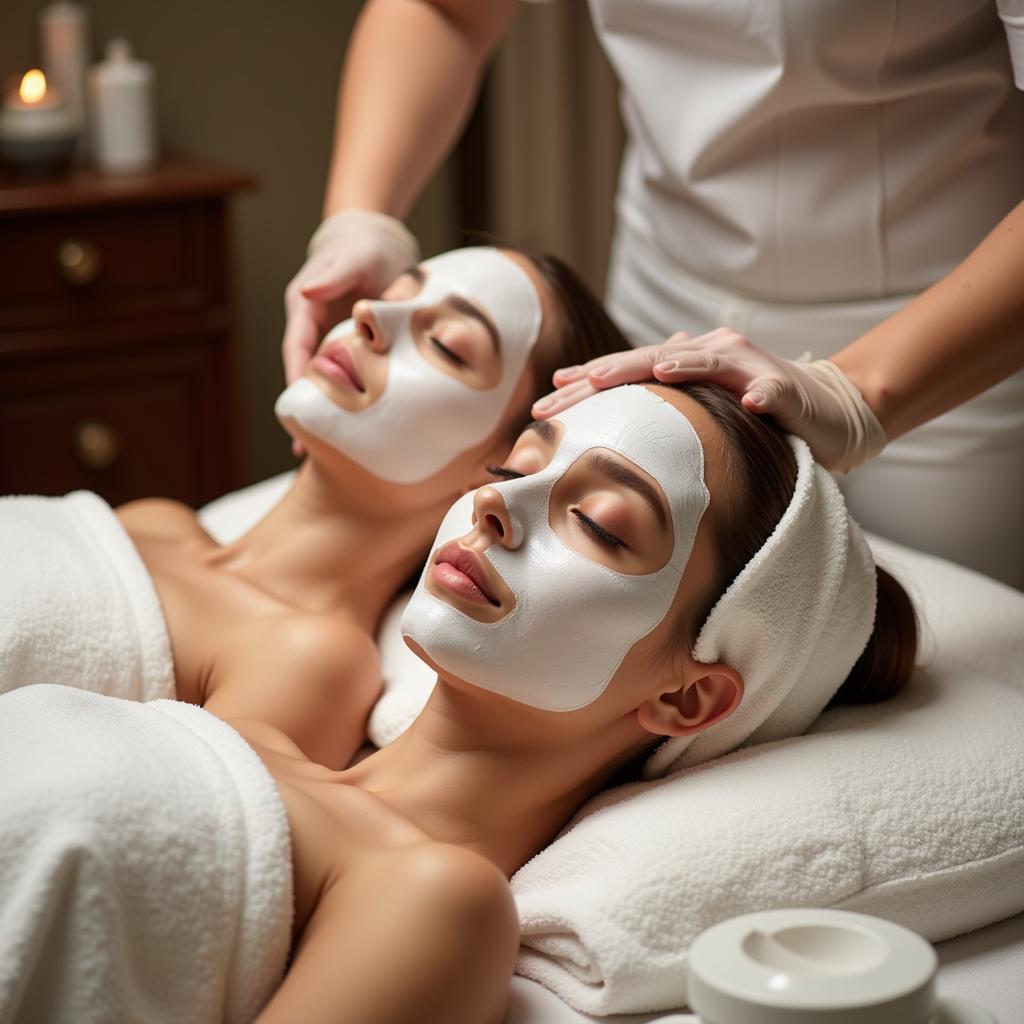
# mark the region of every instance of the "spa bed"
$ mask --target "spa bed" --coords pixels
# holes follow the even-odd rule
[[[920,559],[922,581],[915,596],[924,607],[926,652],[934,661],[943,644],[967,650],[962,673],[966,687],[971,684],[969,667],[978,660],[964,641],[978,633],[999,639],[985,644],[982,667],[986,674],[1024,691],[1024,597],[983,577],[874,538],[871,542],[888,567],[901,570],[913,585]],[[944,932],[954,937],[935,943],[940,962],[938,985],[940,993],[974,1000],[994,1014],[999,1024],[1024,1024],[1024,869],[1024,859],[1014,859],[1015,868],[1002,874],[984,912],[984,926],[959,935],[956,923]],[[685,1011],[595,1016],[575,1010],[548,988],[518,974],[512,981],[508,1024],[580,1024],[591,1021],[620,1022],[689,1021]],[[237,535],[275,503],[289,484],[287,473],[218,500],[202,511],[203,522],[215,537],[225,540]],[[942,615],[934,616],[931,597],[926,606],[920,589],[939,580],[954,580],[956,593],[943,594]],[[958,904],[972,903],[971,892],[952,891],[949,901],[951,912],[961,922],[971,915]],[[931,898],[930,920],[942,919],[942,890]],[[870,912],[884,913],[884,904],[873,904]],[[382,645],[397,642],[395,636],[382,639]],[[1023,858],[1024,850],[1013,850]]]

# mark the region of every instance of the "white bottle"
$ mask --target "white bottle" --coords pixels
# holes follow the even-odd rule
[[[85,93],[86,87],[86,71],[89,61],[89,25],[88,12],[79,4],[65,0],[47,5],[40,14],[39,25],[43,67],[48,81],[59,90],[79,134],[76,155],[81,161],[85,157],[87,145]]]
[[[92,152],[96,164],[101,170],[111,173],[129,173],[145,170],[155,162],[157,153],[154,96],[154,75],[152,65],[134,58],[131,46],[126,39],[112,39],[106,47],[105,60],[93,66],[89,72],[90,121],[92,131]]]

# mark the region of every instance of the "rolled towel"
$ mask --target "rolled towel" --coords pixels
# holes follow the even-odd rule
[[[109,505],[96,495],[82,490],[62,498],[0,497],[0,693],[39,682],[63,684],[127,699],[146,700],[175,696],[172,653],[163,613],[151,579],[135,547]]]
[[[276,784],[256,754],[231,727],[198,707],[170,701],[141,704],[58,686],[39,685],[0,696],[0,1020],[86,1024],[116,1021],[245,1022],[253,1019],[278,985],[284,970],[291,937],[292,889],[289,829]]]

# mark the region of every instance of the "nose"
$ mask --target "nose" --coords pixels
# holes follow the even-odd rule
[[[522,538],[515,535],[519,532],[514,529],[511,517],[502,495],[497,489],[491,486],[483,486],[474,493],[473,504],[477,531],[489,536],[495,542],[512,551],[520,545]]]
[[[356,334],[362,338],[373,351],[383,354],[389,350],[391,344],[383,331],[376,315],[373,302],[366,299],[361,299],[352,306],[352,316],[355,326]]]

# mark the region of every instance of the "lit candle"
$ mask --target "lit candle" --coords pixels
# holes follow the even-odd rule
[[[14,109],[46,109],[60,105],[60,96],[58,91],[52,87],[48,88],[46,78],[43,72],[38,69],[32,69],[25,73],[16,92],[11,92],[5,101],[5,105]]]
[[[17,90],[11,90],[4,98],[3,108],[0,112],[0,154],[17,170],[34,173],[50,173],[63,169],[69,162],[77,136],[74,118],[62,102],[59,92],[48,85],[42,71],[34,69],[25,73]]]

